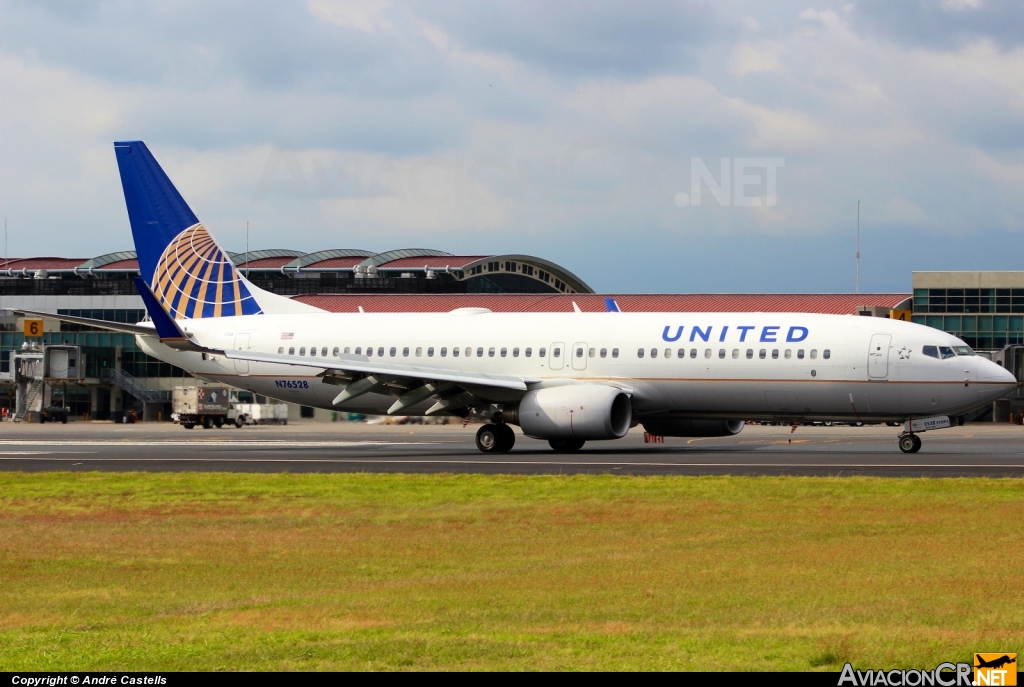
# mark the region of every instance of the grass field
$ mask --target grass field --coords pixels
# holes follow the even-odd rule
[[[0,473],[0,670],[102,669],[838,669],[846,660],[858,667],[931,667],[943,660],[967,660],[972,651],[1024,651],[1024,534],[1024,482],[1017,480],[935,480],[786,478],[530,477],[494,476]]]

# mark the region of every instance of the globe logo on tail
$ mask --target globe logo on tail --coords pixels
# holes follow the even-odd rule
[[[153,294],[173,319],[193,319],[258,314],[262,311],[232,263],[200,222],[181,232],[168,244],[157,263],[152,282]]]

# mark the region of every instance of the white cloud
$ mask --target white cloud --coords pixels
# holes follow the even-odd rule
[[[387,16],[387,12],[393,4],[390,0],[307,0],[307,5],[311,14],[318,18],[346,28],[354,28],[368,33],[380,30],[392,29],[394,25]]]

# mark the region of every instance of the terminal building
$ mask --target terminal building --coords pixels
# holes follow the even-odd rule
[[[613,297],[621,310],[637,312],[708,312],[717,311],[806,312],[906,318],[951,333],[1024,378],[1024,308],[1024,272],[914,272],[911,293],[849,294],[596,294],[580,277],[552,262],[528,255],[458,256],[435,250],[414,248],[377,253],[352,249],[334,249],[308,253],[278,249],[229,254],[233,262],[256,286],[334,312],[441,312],[463,307],[484,307],[496,312],[573,312],[574,304],[584,311],[605,311],[607,297]],[[0,268],[0,407],[9,415],[53,405],[64,405],[74,418],[120,419],[129,409],[148,420],[169,419],[171,388],[195,382],[186,371],[144,355],[131,335],[99,330],[47,319],[38,335],[26,337],[23,320],[8,311],[19,308],[122,322],[145,320],[145,309],[132,280],[139,273],[135,253],[126,250],[89,259],[50,257],[11,259]],[[1011,398],[996,407],[998,417],[1024,406],[1024,399]]]

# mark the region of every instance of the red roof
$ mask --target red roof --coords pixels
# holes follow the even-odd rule
[[[496,312],[572,312],[574,300],[584,312],[602,312],[606,310],[605,298],[613,297],[623,312],[804,312],[828,314],[854,314],[858,306],[866,305],[893,308],[910,298],[910,294],[624,294],[620,295],[586,294],[418,294],[402,295],[342,294],[297,296],[296,300],[333,312],[357,312],[360,306],[367,312],[444,312],[463,307],[484,307]]]
[[[380,268],[422,268],[425,266],[432,268],[444,268],[447,266],[454,268],[460,268],[465,265],[489,256],[418,256],[396,259],[377,266]]]
[[[338,257],[325,259],[305,266],[301,269],[310,269],[351,268],[358,264],[366,259],[366,257],[360,256],[348,256],[346,257]]]
[[[296,259],[294,256],[281,256],[279,257],[270,257],[251,260],[246,263],[241,263],[235,266],[241,268],[243,267],[251,269],[266,268],[279,268]]]
[[[3,259],[0,259],[0,269],[21,270],[38,270],[42,269],[47,270],[71,270],[87,261],[84,259],[74,259],[54,257],[33,257],[35,258],[10,259],[9,264],[5,265]]]
[[[114,262],[104,265],[97,269],[102,270],[131,270],[138,271],[139,268],[137,259],[131,258],[133,259],[127,259]]]

